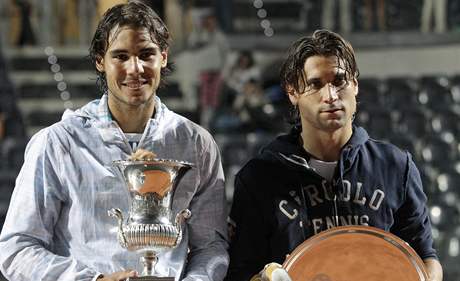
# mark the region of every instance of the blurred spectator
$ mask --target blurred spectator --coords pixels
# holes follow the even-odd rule
[[[421,19],[421,31],[425,33],[431,31],[431,26],[433,15],[434,13],[434,31],[437,33],[442,33],[446,31],[447,19],[447,0],[424,0],[423,5]]]
[[[233,12],[232,1],[226,0],[214,0],[215,4],[214,4],[216,12],[216,15],[220,25],[225,32],[232,32],[233,30]]]
[[[324,0],[323,2],[321,23],[323,28],[332,30],[336,30],[335,14],[337,3],[339,3],[339,13],[340,23],[338,27],[341,32],[346,33],[351,32],[352,28],[351,13],[351,0]]]
[[[16,104],[16,100],[14,88],[8,76],[5,59],[4,58],[1,47],[1,41],[0,44],[0,141],[8,137],[25,137],[25,132],[22,117]]]
[[[273,121],[270,114],[266,112],[266,106],[269,106],[269,100],[266,96],[259,80],[251,79],[244,84],[242,92],[238,93],[231,106],[223,106],[213,115],[211,127],[213,133],[232,133],[236,131],[240,132],[272,131],[274,127],[273,125]]]
[[[384,31],[386,30],[385,5],[385,0],[364,0],[364,13],[365,17],[364,22],[364,27],[366,31],[374,31],[372,30]]]
[[[90,34],[92,33],[87,31],[92,31],[96,29],[96,17],[98,5],[98,0],[88,0],[86,1],[78,1],[77,5],[77,9],[79,29],[79,41],[80,45],[86,46],[90,45],[91,37]]]
[[[247,50],[248,51],[241,51],[238,55],[234,64],[224,70],[223,75],[224,88],[222,95],[223,95],[222,99],[227,101],[232,99],[239,93],[243,93],[243,88],[246,83],[251,80],[261,80],[261,70],[259,66],[255,63],[253,55],[251,51]]]
[[[225,63],[229,49],[229,45],[226,37],[218,26],[216,17],[212,12],[208,11],[201,16],[201,25],[192,31],[188,39],[188,46],[196,57],[200,58],[200,72],[199,78],[200,84],[200,107],[201,113],[200,122],[203,127],[209,128],[209,121],[218,103],[218,95],[220,91],[221,81],[221,70]]]
[[[224,33],[220,29],[218,25],[217,19],[213,13],[209,11],[209,12],[203,14],[201,20],[201,26],[197,26],[190,34],[188,40],[188,47],[192,49],[197,49],[209,46],[217,46],[219,58],[215,58],[221,61],[221,63],[225,62],[225,59],[229,50],[229,46],[228,41]]]
[[[267,119],[267,117],[263,109],[266,104],[268,103],[268,99],[265,97],[264,92],[259,81],[254,79],[251,79],[244,84],[242,93],[237,96],[233,104],[233,108],[238,115],[241,123],[241,129],[244,131],[254,131],[260,129],[269,129],[270,125]]]
[[[31,45],[35,45],[36,41],[35,37],[30,20],[32,7],[28,0],[16,0],[15,3],[18,7],[20,11],[21,22],[21,26],[19,38],[17,44],[18,46]]]

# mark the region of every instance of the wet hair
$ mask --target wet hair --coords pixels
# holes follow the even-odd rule
[[[92,40],[89,50],[89,57],[96,71],[97,77],[97,86],[103,93],[107,92],[107,83],[105,73],[99,71],[96,67],[96,63],[101,61],[105,54],[111,42],[108,40],[113,40],[117,34],[117,29],[127,26],[135,29],[146,28],[150,34],[152,41],[159,46],[161,51],[167,51],[171,42],[171,38],[167,27],[155,11],[148,6],[138,1],[130,1],[126,4],[119,4],[107,10],[104,14],[98,25]],[[161,69],[161,78],[159,88],[165,84],[164,78],[171,73],[173,68],[172,64],[168,61],[167,66]],[[111,39],[110,34],[115,34]]]
[[[339,34],[326,30],[317,30],[310,36],[303,37],[297,40],[289,47],[286,58],[281,66],[280,75],[281,85],[286,93],[294,91],[297,93],[303,93],[306,86],[306,80],[304,68],[306,60],[312,56],[336,56],[339,68],[344,69],[346,79],[351,80],[359,77],[359,70],[356,62],[353,48],[350,43],[343,38]],[[298,109],[296,108],[292,111],[291,123],[300,124],[300,118]]]

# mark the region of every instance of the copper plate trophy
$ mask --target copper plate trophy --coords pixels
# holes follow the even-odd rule
[[[293,281],[397,281],[401,280],[408,281],[428,281],[428,276],[423,262],[414,250],[405,242],[395,235],[370,226],[340,226],[320,233],[307,240],[297,247],[288,257],[283,265]]]

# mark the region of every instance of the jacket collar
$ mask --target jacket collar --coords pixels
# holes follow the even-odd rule
[[[305,151],[299,141],[300,133],[299,128],[293,128],[289,134],[282,135],[278,137],[271,143],[262,149],[260,155],[257,157],[272,162],[280,162],[285,165],[298,169],[310,169],[308,162],[311,156],[308,152]],[[353,126],[353,133],[349,141],[342,148],[340,161],[342,168],[346,170],[350,167],[358,153],[360,148],[369,138],[367,132],[361,127]]]

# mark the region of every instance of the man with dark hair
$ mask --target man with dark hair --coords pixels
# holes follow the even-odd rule
[[[219,151],[210,134],[197,125],[167,109],[157,96],[157,91],[169,69],[168,50],[170,39],[168,30],[159,17],[146,5],[134,1],[115,6],[106,12],[99,24],[91,44],[90,55],[98,73],[98,83],[103,91],[102,97],[73,112],[65,112],[61,121],[37,133],[31,140],[26,150],[24,165],[18,177],[5,223],[0,238],[0,263],[2,273],[10,280],[124,280],[135,275],[140,270],[139,255],[121,247],[116,236],[117,222],[106,214],[109,209],[119,206],[125,214],[128,208],[127,191],[123,181],[113,165],[113,161],[131,157],[141,150],[154,151],[158,158],[180,160],[192,163],[193,167],[180,181],[173,198],[173,212],[187,208],[193,213],[183,226],[183,239],[176,249],[160,253],[156,270],[159,276],[176,276],[175,280],[222,280],[227,270],[228,260],[226,234],[224,180]]]
[[[239,281],[248,280],[271,262],[282,263],[288,255],[305,240],[324,230],[343,225],[369,225],[391,232],[409,243],[423,260],[432,281],[442,281],[442,270],[434,249],[426,202],[419,173],[410,155],[390,144],[371,139],[363,128],[353,125],[357,104],[359,70],[356,63],[352,46],[336,33],[318,29],[312,36],[300,38],[291,46],[281,70],[282,85],[294,108],[294,126],[289,134],[281,136],[264,148],[258,157],[248,162],[236,176],[234,197],[230,218],[233,235],[230,246],[230,267],[226,280]]]

